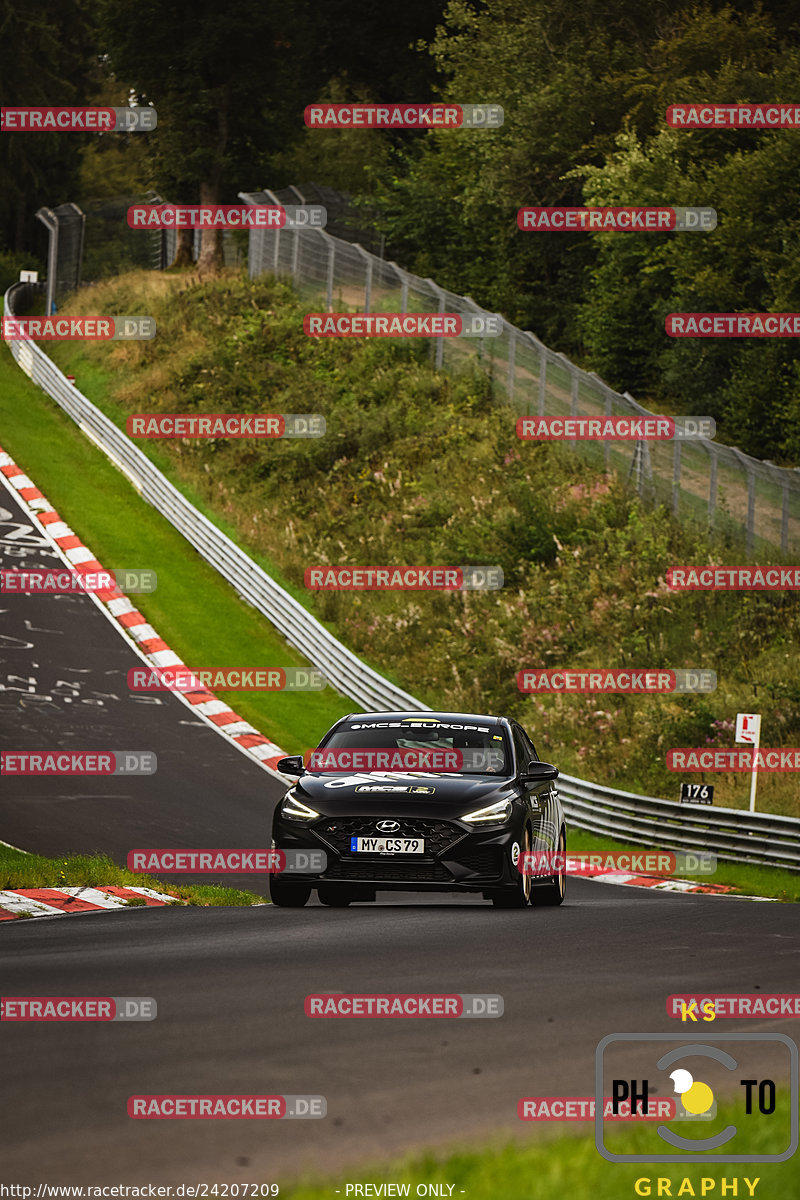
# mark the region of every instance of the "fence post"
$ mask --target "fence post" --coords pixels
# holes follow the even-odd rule
[[[681,441],[675,438],[674,443],[673,466],[672,497],[673,513],[677,517],[679,512],[680,500],[681,453]]]
[[[400,310],[404,315],[407,311],[408,299],[408,276],[404,269],[395,262],[391,260],[390,265],[397,273],[401,281],[401,306]]]
[[[538,416],[545,416],[546,388],[547,368],[548,364],[546,348],[542,345],[540,349],[540,363],[539,378],[538,401]]]
[[[709,530],[713,532],[716,521],[717,487],[718,461],[718,455],[716,449],[711,442],[709,443],[710,455],[710,469],[709,488],[708,511],[708,520]]]
[[[425,282],[432,288],[439,301],[439,315],[443,314],[445,310],[445,295],[443,290],[430,278],[426,278]],[[434,361],[437,368],[441,368],[443,363],[443,338],[440,336],[435,339],[436,344]]]
[[[516,337],[517,329],[512,325],[508,325],[509,334],[508,349],[508,361],[507,380],[506,387],[509,399],[513,402],[515,383],[515,361]]]
[[[45,311],[48,316],[53,315],[54,307],[58,254],[58,223],[54,213],[50,208],[42,207],[37,211],[36,216],[46,227],[48,231],[48,261]]]
[[[371,298],[373,271],[373,256],[358,243],[353,243],[353,247],[362,257],[366,263],[365,276],[364,309],[364,313],[370,313],[371,309]]]

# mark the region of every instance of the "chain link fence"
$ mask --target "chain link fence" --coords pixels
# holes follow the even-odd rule
[[[46,314],[50,315],[56,311],[57,300],[80,287],[86,218],[81,209],[73,203],[65,203],[54,208],[42,207],[36,212],[36,217],[46,227],[48,236]]]
[[[645,499],[664,504],[682,521],[694,520],[712,532],[744,540],[748,557],[771,553],[777,548],[786,556],[800,552],[800,468],[781,468],[705,438],[694,441],[624,442],[569,442],[592,466],[623,475]],[[470,297],[457,295],[409,272],[351,240],[333,234],[330,220],[326,229],[254,229],[249,232],[248,272],[252,279],[266,273],[291,278],[301,296],[316,307],[321,300],[328,311],[399,312],[453,312],[464,316],[486,313]],[[431,339],[431,357],[437,368],[456,369],[477,361],[520,416],[651,416],[629,393],[618,394],[594,373],[581,370],[564,355],[550,350],[532,334],[503,321],[500,337]],[[239,193],[244,201],[256,204],[325,203],[324,190],[307,188]]]

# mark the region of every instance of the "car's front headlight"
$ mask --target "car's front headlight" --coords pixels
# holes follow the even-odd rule
[[[486,807],[474,811],[460,818],[465,822],[474,824],[485,823],[501,823],[506,821],[510,818],[512,811],[512,803],[510,799],[502,799]]]
[[[294,791],[290,790],[285,796],[282,803],[281,815],[291,820],[298,821],[310,821],[320,816],[319,813],[308,806],[298,799]]]

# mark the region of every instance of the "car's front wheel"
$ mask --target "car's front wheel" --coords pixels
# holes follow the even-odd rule
[[[515,908],[524,908],[530,903],[531,891],[531,876],[526,873],[518,872],[518,877],[515,883],[492,895],[492,902],[495,907],[508,909]],[[531,849],[531,837],[530,828],[526,826],[522,840],[521,855],[527,855]],[[517,869],[519,859],[514,865]]]
[[[566,880],[566,836],[563,827],[560,832],[558,844],[559,869],[548,883],[540,887],[535,887],[532,892],[532,902],[534,906],[557,906],[562,904],[565,898]]]
[[[305,905],[310,897],[311,891],[311,886],[303,883],[284,880],[277,875],[270,875],[269,888],[271,902],[275,905],[283,907],[301,907]]]

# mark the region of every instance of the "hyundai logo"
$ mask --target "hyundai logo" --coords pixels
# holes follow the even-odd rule
[[[376,827],[379,831],[387,833],[399,831],[400,823],[394,820],[384,820],[377,822]]]

